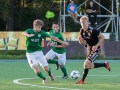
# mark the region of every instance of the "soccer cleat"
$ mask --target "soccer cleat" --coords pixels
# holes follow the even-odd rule
[[[54,78],[52,74],[48,74],[51,80],[54,81]]]
[[[60,69],[59,68],[59,65],[57,61],[56,66],[56,70]]]
[[[84,84],[84,81],[82,79],[77,82],[75,83],[78,84]]]
[[[47,78],[43,79],[43,84],[46,84],[47,83],[46,79]]]
[[[60,79],[67,79],[68,77],[69,76],[64,76]]]
[[[109,63],[107,62],[105,62],[105,68],[106,68],[110,71],[111,71],[110,68]]]

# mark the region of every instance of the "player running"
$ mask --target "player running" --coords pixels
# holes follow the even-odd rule
[[[62,71],[64,75],[63,75],[62,79],[67,79],[68,78],[67,71],[65,66],[66,58],[66,54],[65,45],[58,42],[55,41],[57,40],[52,40],[46,45],[48,46],[52,46],[52,49],[45,55],[46,59],[48,62],[48,63],[52,63],[57,64],[58,62],[57,68],[58,70],[58,64],[59,66]],[[59,24],[55,22],[55,23],[52,24],[52,29],[54,29],[50,31],[50,34],[55,37],[56,37],[61,40],[64,41],[64,39],[62,35],[59,31]],[[57,57],[58,59],[58,61],[53,60],[54,57]]]
[[[62,45],[66,45],[70,44],[68,42],[64,42],[55,37],[50,35],[45,32],[46,31],[41,30],[41,28],[44,24],[43,25],[43,21],[42,21],[38,19],[36,20],[34,20],[33,23],[33,29],[28,29],[22,34],[26,36],[26,47],[27,51],[26,49],[26,54],[28,61],[28,62],[30,66],[38,76],[39,77],[43,79],[43,84],[47,83],[46,82],[46,80],[45,76],[43,76],[38,66],[38,62],[44,70],[45,71],[47,72],[51,80],[54,81],[54,79],[53,74],[52,76],[49,66],[48,68],[48,64],[43,54],[42,50],[41,41],[42,43],[42,38],[47,37],[51,38],[52,40],[56,40],[58,42],[64,44]]]
[[[83,44],[85,40],[86,44],[86,46],[87,52],[86,59],[84,63],[84,69],[82,79],[75,83],[78,84],[84,84],[85,79],[89,71],[89,69],[95,68],[104,67],[108,69],[110,71],[109,63],[108,62],[102,63],[94,63],[95,59],[97,58],[100,53],[100,46],[103,42],[104,41],[104,37],[100,32],[100,31],[95,29],[91,27],[89,27],[89,20],[87,16],[83,16],[80,18],[80,22],[82,27],[80,30],[80,35],[78,36],[79,40],[79,43],[82,44]]]

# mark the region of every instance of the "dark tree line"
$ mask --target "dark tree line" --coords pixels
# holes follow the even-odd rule
[[[33,20],[38,18],[39,19],[43,20],[45,24],[45,27],[44,25],[43,29],[47,29],[47,25],[49,22],[47,18],[46,19],[45,15],[48,10],[54,12],[55,16],[52,20],[53,21],[58,21],[59,19],[59,3],[53,2],[55,0],[0,0],[0,22],[1,22],[0,26],[0,30],[3,31],[23,31],[28,28],[32,28],[32,24]],[[79,26],[78,25],[74,25],[74,24],[70,18],[68,17],[70,21],[70,23],[65,23],[69,26],[66,28],[70,29],[67,31],[80,31],[78,30]],[[106,8],[111,9],[111,0],[95,0],[103,4]],[[74,0],[77,5],[80,5],[85,0]],[[108,13],[104,10],[102,8],[100,14],[106,14]],[[82,9],[84,12],[85,5],[84,6],[83,4]],[[69,2],[69,0],[67,0],[67,5]],[[98,9],[99,9],[98,5],[97,8]]]

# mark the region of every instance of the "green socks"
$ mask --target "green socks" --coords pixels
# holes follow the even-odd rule
[[[50,58],[47,62],[51,64],[55,64],[59,61],[57,61],[53,59],[51,60]]]
[[[49,66],[48,74],[51,75],[51,70]]]
[[[41,78],[44,79],[45,79],[45,78],[40,71],[37,75]]]
[[[67,71],[64,65],[63,67],[62,65],[61,69],[64,74],[64,76],[67,76]]]

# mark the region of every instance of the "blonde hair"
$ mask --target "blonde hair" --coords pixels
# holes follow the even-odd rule
[[[89,18],[86,16],[82,16],[80,19],[80,21],[89,21]]]
[[[38,19],[37,19],[33,21],[33,26],[44,26],[44,24],[42,20]]]

